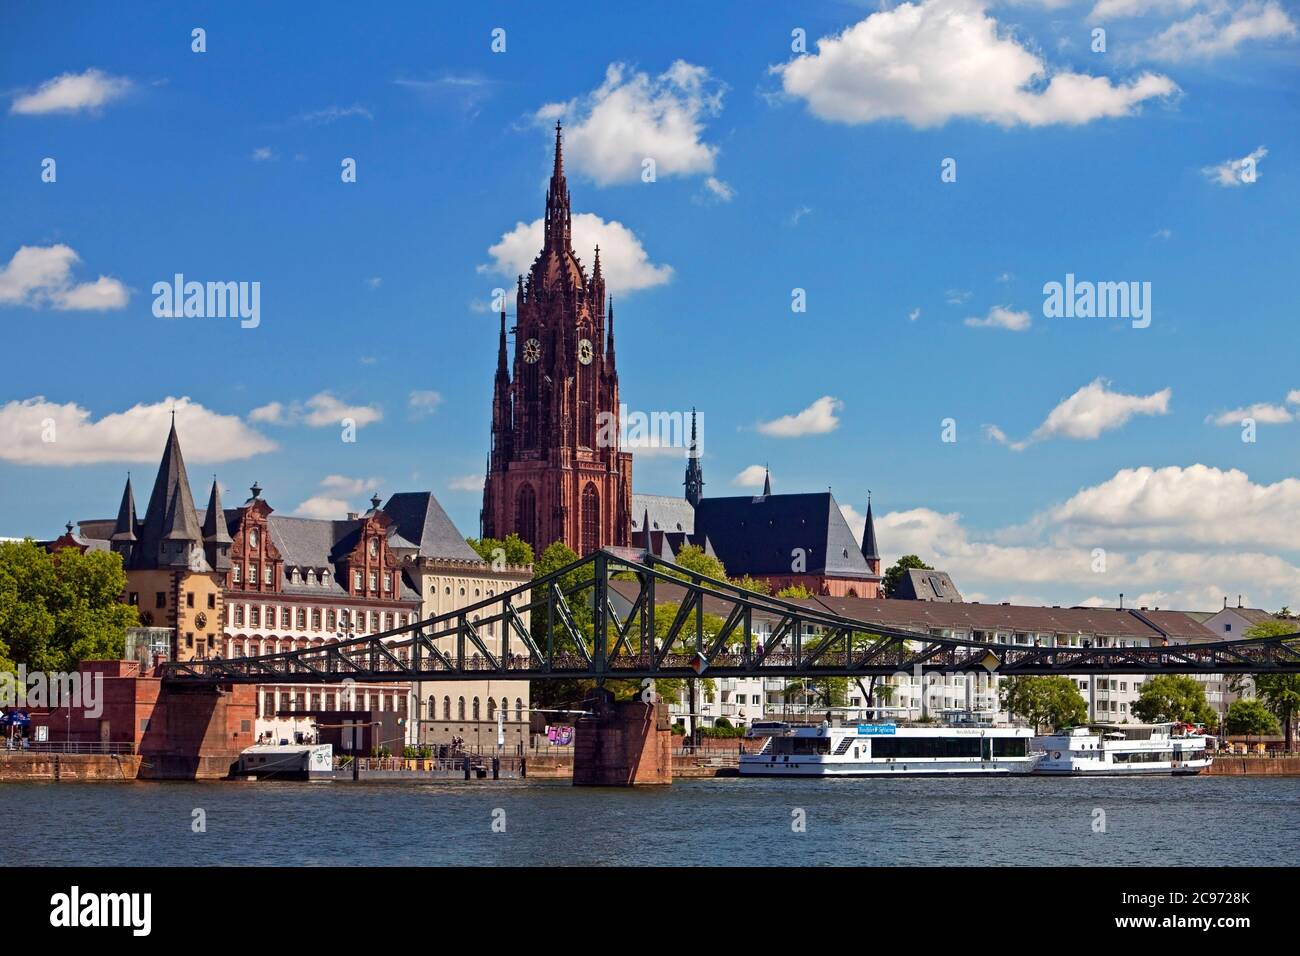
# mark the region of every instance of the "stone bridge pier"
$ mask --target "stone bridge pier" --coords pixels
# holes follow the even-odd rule
[[[615,786],[666,785],[672,783],[672,735],[668,721],[668,708],[660,701],[651,703],[640,700],[618,702],[607,691],[599,691],[584,707],[593,713],[579,719],[576,725],[573,782],[577,786]]]

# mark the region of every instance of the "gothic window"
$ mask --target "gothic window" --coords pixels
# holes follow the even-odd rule
[[[481,711],[480,700],[477,696],[473,698],[472,709],[473,720],[478,721],[480,720]]]
[[[535,493],[530,485],[525,485],[518,491],[515,520],[515,529],[522,539],[530,544],[537,553],[539,546],[537,528],[537,509]]]
[[[516,721],[523,721],[523,707],[521,698],[516,698],[515,703],[515,717]]]
[[[458,698],[457,720],[465,720],[465,698],[462,696]]]
[[[599,548],[600,511],[599,500],[599,494],[594,484],[589,483],[582,493],[581,506],[581,532],[582,554],[585,555]]]
[[[523,383],[523,399],[522,406],[519,410],[522,424],[523,448],[530,449],[538,446],[538,387],[540,362],[525,363],[522,373]]]
[[[451,720],[451,704],[449,696],[444,696],[443,701],[443,720]]]
[[[595,448],[596,418],[595,381],[594,364],[581,364],[578,371],[578,408],[577,412],[579,429],[578,442],[580,446],[587,448]]]
[[[495,702],[490,696],[487,700],[487,717],[488,721],[494,721],[496,718],[496,707]]]

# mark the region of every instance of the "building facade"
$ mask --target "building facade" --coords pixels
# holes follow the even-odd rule
[[[503,538],[515,532],[539,555],[552,542],[561,541],[580,554],[629,543],[632,455],[618,448],[619,395],[615,353],[613,304],[608,302],[597,246],[590,277],[572,248],[570,199],[563,167],[561,132],[557,123],[554,166],[546,199],[543,247],[526,278],[518,277],[514,357],[509,360],[505,308],[502,312],[492,408],[491,441],[480,524],[482,537]]]

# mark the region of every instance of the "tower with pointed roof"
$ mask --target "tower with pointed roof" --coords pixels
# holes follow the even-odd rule
[[[608,301],[598,246],[589,276],[573,249],[571,202],[563,165],[562,130],[557,122],[553,170],[547,192],[543,225],[544,243],[527,276],[518,277],[513,360],[508,347],[505,309],[501,313],[491,421],[491,439],[480,524],[482,537],[503,538],[515,532],[539,554],[553,541],[562,541],[581,555],[605,546],[626,546],[630,536],[632,455],[618,448],[619,396],[615,357],[612,301]]]
[[[871,498],[869,493],[863,536],[861,547],[862,554],[873,574],[880,575],[880,565],[881,561],[876,540]]]
[[[700,460],[700,450],[698,442],[696,410],[692,407],[690,443],[688,449],[688,459],[684,483],[686,500],[690,502],[692,506],[697,506],[703,496],[703,490],[704,482]]]
[[[132,482],[129,475],[109,540],[110,549],[121,556],[127,576],[127,601],[138,606],[142,625],[173,629],[171,654],[174,661],[206,656],[219,648],[223,612],[222,589],[226,572],[230,567],[230,537],[217,483],[213,481],[206,511],[201,516],[195,507],[174,416],[143,517],[137,517]]]

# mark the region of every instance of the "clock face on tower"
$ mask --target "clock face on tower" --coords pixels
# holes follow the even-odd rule
[[[590,340],[583,338],[578,345],[578,357],[580,362],[584,365],[590,364],[593,358],[593,347]]]
[[[523,348],[523,359],[525,363],[532,364],[537,362],[540,358],[541,354],[540,343],[536,338],[530,338],[525,341]]]

